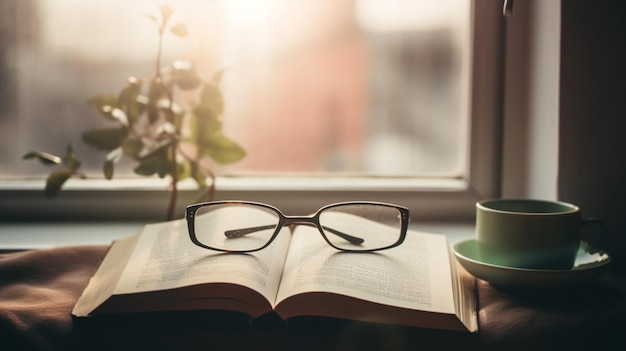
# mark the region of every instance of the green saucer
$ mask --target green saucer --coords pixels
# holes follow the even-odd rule
[[[475,238],[455,244],[453,248],[455,257],[466,270],[473,275],[494,285],[510,287],[558,287],[588,283],[600,277],[604,272],[611,259],[609,255],[602,250],[593,247],[582,241],[572,270],[554,270],[528,269],[503,266],[482,262],[478,255],[478,244]]]

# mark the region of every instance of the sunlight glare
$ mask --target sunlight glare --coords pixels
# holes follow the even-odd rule
[[[248,25],[261,22],[267,19],[275,4],[275,0],[224,0],[228,21],[234,25]]]
[[[444,27],[445,28],[456,25],[463,25],[464,21],[463,17],[468,11],[469,1],[449,0],[440,0],[436,1],[428,0],[356,0],[356,15],[358,23],[362,25],[366,30],[377,32],[383,32],[431,29]]]

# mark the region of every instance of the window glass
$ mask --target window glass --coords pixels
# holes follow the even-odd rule
[[[258,175],[273,174],[441,177],[461,178],[467,168],[470,11],[469,0],[240,0],[216,1],[175,1],[175,21],[188,23],[188,37],[165,36],[163,64],[179,59],[192,60],[205,78],[225,67],[220,86],[225,98],[224,133],[244,147],[248,155],[241,161],[227,166],[213,165],[219,175]],[[25,162],[20,157],[29,150],[42,150],[61,155],[70,142],[90,177],[99,177],[106,154],[81,143],[80,134],[85,130],[111,125],[85,101],[98,94],[118,92],[130,76],[140,77],[154,75],[157,40],[155,25],[148,17],[157,15],[160,2],[144,0],[3,0],[0,6],[0,177],[6,179],[43,177],[51,170],[35,162]],[[132,163],[116,169],[116,176],[132,175]]]

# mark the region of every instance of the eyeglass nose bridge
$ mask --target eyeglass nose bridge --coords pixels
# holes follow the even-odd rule
[[[317,218],[314,216],[285,216],[284,222],[283,224],[284,226],[297,225],[305,225],[310,226],[319,227],[319,221],[315,219]]]

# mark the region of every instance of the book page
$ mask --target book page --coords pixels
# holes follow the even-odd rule
[[[95,274],[93,275],[85,289],[77,301],[71,315],[80,317],[89,315],[93,310],[107,300],[113,292],[128,259],[133,250],[141,232],[135,234],[119,240],[113,243],[107,252]]]
[[[253,253],[225,253],[199,247],[191,242],[185,220],[173,221],[147,225],[140,237],[116,288],[114,294],[124,294],[167,289],[212,282],[241,284],[259,292],[271,302],[275,297],[291,235],[288,228],[283,228],[271,245],[264,249]]]
[[[316,228],[300,226],[295,229],[287,258],[276,303],[292,295],[310,292],[328,292],[350,296],[382,304],[404,308],[419,310],[453,314],[455,310],[447,240],[445,236],[409,231],[404,242],[399,247],[372,253],[355,253],[341,252],[331,247],[325,242]]]

